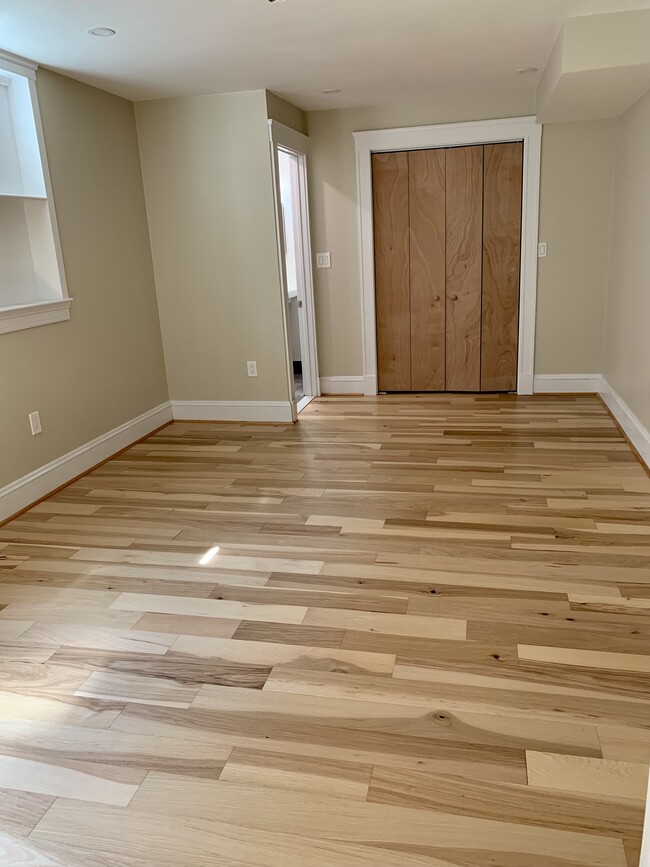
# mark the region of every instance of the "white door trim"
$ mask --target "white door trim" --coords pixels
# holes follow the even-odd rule
[[[271,149],[278,244],[283,301],[283,319],[288,388],[295,419],[299,410],[293,391],[293,363],[291,351],[286,269],[284,253],[285,245],[283,221],[281,217],[281,204],[279,158],[279,150],[289,152],[297,158],[299,191],[300,233],[300,243],[299,247],[301,272],[299,282],[303,295],[303,308],[299,313],[303,316],[301,332],[306,334],[306,347],[302,347],[303,378],[305,395],[311,397],[319,397],[321,393],[318,366],[311,242],[309,214],[307,168],[307,157],[309,150],[309,141],[308,137],[273,120],[269,120],[269,133]]]
[[[533,394],[537,279],[537,255],[542,126],[532,117],[515,118],[431,126],[358,132],[354,133],[356,151],[359,212],[359,239],[361,272],[362,328],[364,370],[364,394],[377,395],[377,346],[376,342],[373,201],[371,157],[372,153],[492,143],[521,140],[524,144],[520,313],[518,375],[518,394]]]

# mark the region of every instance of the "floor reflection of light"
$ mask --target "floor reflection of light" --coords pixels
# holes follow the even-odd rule
[[[212,548],[200,559],[199,564],[203,566],[208,565],[220,550],[218,546]]]

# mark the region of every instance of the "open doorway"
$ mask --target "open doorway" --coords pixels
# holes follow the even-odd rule
[[[320,394],[316,350],[311,261],[311,247],[309,229],[306,164],[307,138],[271,120],[271,133],[275,172],[279,246],[285,298],[285,322],[289,386],[296,415]]]
[[[298,222],[300,217],[299,208],[298,156],[279,148],[279,162],[282,218],[284,234],[284,251],[286,271],[286,290],[289,309],[289,332],[290,340],[294,398],[298,404],[305,396],[302,360],[303,324],[300,314],[304,308],[303,293],[299,292],[299,280],[300,260]]]

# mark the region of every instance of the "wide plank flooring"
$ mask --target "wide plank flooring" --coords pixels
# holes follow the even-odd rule
[[[650,751],[650,480],[597,397],[410,396],[320,399],[307,408],[297,425],[174,423],[0,528],[0,864],[231,867],[638,867]]]

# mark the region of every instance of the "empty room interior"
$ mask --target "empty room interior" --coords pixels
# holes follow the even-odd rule
[[[399,0],[0,0],[0,864],[95,867],[650,867],[650,0]]]

